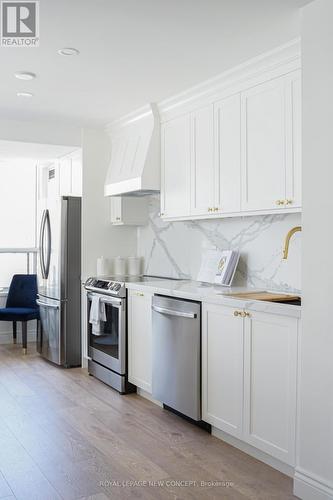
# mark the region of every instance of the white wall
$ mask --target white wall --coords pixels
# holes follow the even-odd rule
[[[90,129],[83,129],[82,136],[83,188],[82,213],[82,278],[86,280],[87,276],[96,275],[96,261],[99,256],[114,257],[118,255],[127,256],[136,254],[136,230],[130,227],[112,227],[110,221],[110,199],[104,197],[104,184],[110,157],[110,140],[104,132]]]
[[[82,282],[89,276],[96,276],[96,261],[99,256],[110,257],[135,255],[137,243],[136,238],[136,229],[128,227],[112,227],[110,223],[110,200],[104,197],[104,183],[110,158],[110,141],[105,133],[97,130],[83,129],[82,134],[83,195],[82,202]],[[86,302],[85,293],[83,288],[82,293],[82,361],[83,366],[87,365],[86,312]]]
[[[300,406],[298,464],[296,471],[295,490],[296,495],[307,500],[325,500],[333,498],[333,313],[333,296],[332,292],[333,274],[332,259],[333,237],[332,223],[333,205],[332,187],[333,183],[332,141],[333,137],[333,0],[317,0],[304,8],[302,24],[303,76],[303,225],[303,301],[301,347],[301,383]]]

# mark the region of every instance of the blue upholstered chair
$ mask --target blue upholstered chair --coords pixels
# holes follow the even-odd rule
[[[25,355],[27,351],[27,322],[31,320],[37,320],[37,327],[38,329],[39,315],[39,309],[36,303],[37,295],[37,280],[36,275],[18,275],[14,275],[9,290],[5,308],[0,309],[0,321],[8,321],[13,322],[13,342],[16,343],[17,329],[17,323],[18,321],[22,322],[22,344]]]

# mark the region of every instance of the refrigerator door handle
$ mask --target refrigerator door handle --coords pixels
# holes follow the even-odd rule
[[[42,307],[50,308],[55,309],[59,309],[60,307],[59,305],[47,303],[41,301],[37,299],[36,301],[37,305],[41,306]]]
[[[45,221],[45,225],[47,229],[47,250],[48,250],[47,254],[45,270],[45,279],[48,279],[50,267],[51,253],[51,230],[50,219],[49,210],[46,210]]]
[[[40,231],[39,246],[39,254],[42,277],[44,280],[46,277],[45,269],[44,250],[44,236],[45,226],[46,210],[44,210],[43,213],[41,221]]]

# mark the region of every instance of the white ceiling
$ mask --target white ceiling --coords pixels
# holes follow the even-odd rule
[[[15,161],[19,159],[31,159],[34,161],[47,161],[62,157],[71,152],[76,148],[66,146],[31,143],[10,141],[0,140],[0,167],[2,163],[6,164],[10,161]]]
[[[159,101],[215,75],[232,66],[289,40],[299,35],[299,9],[307,0],[69,0],[40,0],[40,48],[0,48],[1,77],[0,82],[0,117],[31,120],[52,118],[80,125],[101,125],[148,102]],[[14,72],[27,70],[37,73],[37,80],[30,82],[17,81],[13,76]],[[57,55],[57,49],[68,46],[79,48],[80,56],[67,58]],[[32,91],[36,96],[31,99],[17,98],[16,91]]]

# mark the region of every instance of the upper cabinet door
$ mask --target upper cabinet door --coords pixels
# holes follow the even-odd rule
[[[72,196],[82,196],[82,156],[81,151],[77,153],[72,155],[71,161],[72,163],[71,167],[72,179],[71,183],[72,185],[72,193],[71,191]]]
[[[118,197],[112,196],[114,197],[110,197],[110,203],[111,219],[111,223],[119,225],[123,223],[122,216],[122,197]]]
[[[225,213],[240,212],[241,207],[240,192],[240,159],[241,155],[240,148],[241,143],[240,138],[241,137],[240,94],[235,95],[221,100],[214,104],[215,146],[215,197],[214,212]]]
[[[288,140],[287,155],[286,190],[286,208],[300,208],[302,204],[301,197],[302,173],[302,117],[301,108],[302,104],[301,85],[301,71],[295,71],[286,77],[286,96],[287,102],[286,106],[287,112],[287,136]]]
[[[286,199],[287,145],[289,145],[287,120],[286,91],[286,80],[284,76],[262,84],[242,93],[241,103],[242,125],[242,156],[241,160],[242,174],[242,211],[268,210],[285,208],[284,203]]]
[[[175,217],[188,216],[190,213],[190,158],[191,154],[190,127],[190,115],[185,115],[172,120],[164,124],[162,128],[162,175],[161,198],[161,217]]]
[[[191,156],[191,215],[204,215],[214,213],[214,171],[213,150],[214,146],[213,119],[213,104],[202,108],[196,111],[191,114],[191,137],[192,141]]]

